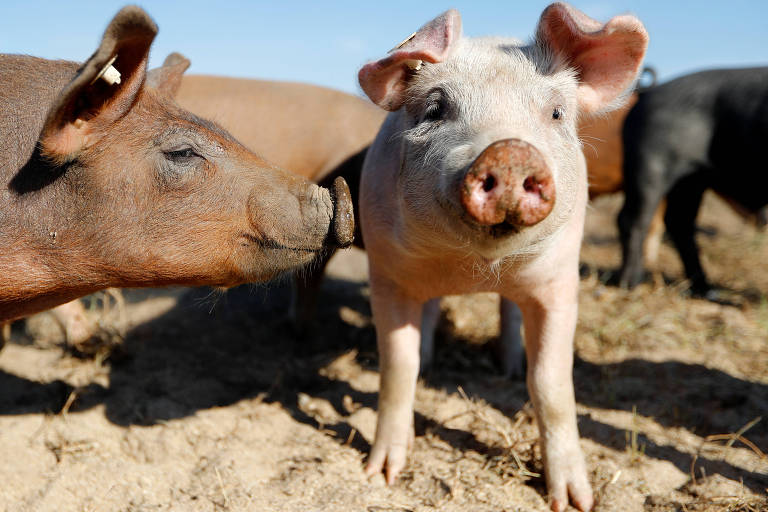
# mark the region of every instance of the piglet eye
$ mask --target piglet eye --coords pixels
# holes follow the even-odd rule
[[[558,106],[554,108],[552,113],[552,117],[554,120],[558,120],[562,118],[563,114],[562,108]]]
[[[443,108],[440,102],[436,101],[429,104],[426,109],[423,116],[423,121],[437,121],[443,118]]]

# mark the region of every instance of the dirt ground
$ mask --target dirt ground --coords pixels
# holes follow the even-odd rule
[[[102,310],[103,295],[94,297],[90,314],[99,318],[111,341],[89,358],[67,349],[57,326],[45,315],[14,326],[13,339],[0,353],[0,511],[362,511],[367,512],[474,511],[546,511],[546,498],[537,433],[524,383],[499,377],[486,342],[498,335],[497,297],[489,295],[445,299],[434,368],[417,388],[416,441],[407,468],[397,484],[387,488],[379,476],[367,482],[361,469],[374,433],[378,376],[363,253],[349,250],[335,259],[320,302],[318,325],[306,334],[295,333],[286,318],[291,288],[287,281],[265,287],[240,287],[224,293],[207,289],[125,291],[126,307]],[[657,281],[628,292],[603,285],[606,272],[619,266],[619,252],[614,219],[622,198],[610,197],[592,204],[582,256],[583,276],[574,374],[582,442],[599,511],[768,511],[768,239],[709,196],[699,221],[704,264],[712,280],[727,289],[734,306],[683,298],[679,260],[671,247],[662,245]]]

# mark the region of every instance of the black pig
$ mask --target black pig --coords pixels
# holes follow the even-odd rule
[[[768,165],[765,158],[765,145],[768,141],[768,68],[710,70],[687,75],[641,92],[637,103],[627,116],[623,130],[625,203],[619,215],[618,222],[623,252],[623,263],[617,280],[622,287],[634,287],[643,277],[642,249],[648,226],[661,200],[666,197],[667,207],[664,220],[668,232],[681,258],[694,295],[715,299],[717,295],[708,282],[700,261],[694,235],[694,224],[704,191],[710,189],[726,199],[740,211],[757,215],[768,203]]]

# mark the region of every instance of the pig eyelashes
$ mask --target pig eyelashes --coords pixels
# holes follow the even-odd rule
[[[428,121],[428,122],[441,120],[443,118],[443,114],[444,110],[440,103],[441,102],[434,102],[427,105],[422,118],[423,121]]]
[[[191,148],[188,147],[175,150],[169,151],[164,152],[165,158],[175,163],[187,163],[194,159],[202,157],[198,154]]]
[[[203,176],[197,171],[204,171],[204,166],[207,160],[190,147],[180,147],[180,148],[162,152],[163,157],[163,161],[158,170],[158,178],[163,185],[176,188],[181,186],[194,176]]]
[[[445,119],[447,114],[448,108],[444,93],[438,90],[435,90],[430,93],[427,98],[425,107],[421,116],[420,122],[437,122]]]

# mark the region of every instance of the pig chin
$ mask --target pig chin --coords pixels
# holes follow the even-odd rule
[[[245,282],[262,282],[271,280],[283,274],[298,270],[312,261],[323,251],[324,247],[310,248],[287,247],[271,242],[258,242],[251,245],[246,253],[240,255],[238,266]]]

